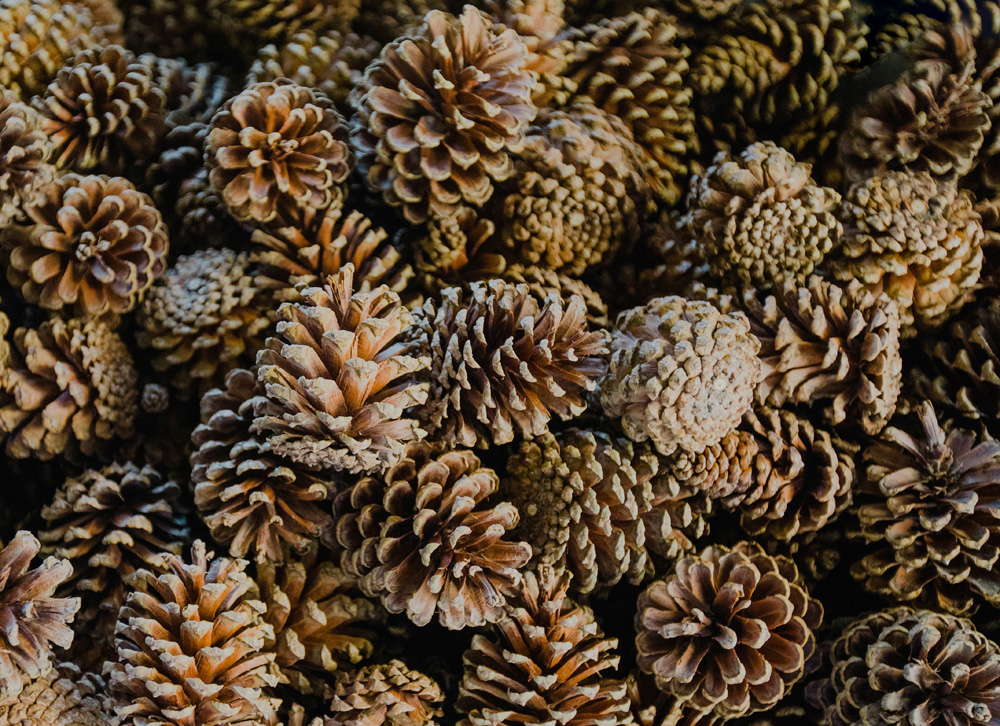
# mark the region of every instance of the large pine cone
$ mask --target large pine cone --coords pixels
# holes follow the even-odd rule
[[[569,575],[556,576],[551,569],[543,567],[539,575],[527,573],[521,594],[506,618],[498,623],[499,639],[495,641],[477,633],[463,659],[465,670],[456,706],[466,717],[459,722],[460,726],[491,726],[502,723],[586,725],[631,723],[624,683],[612,677],[620,659],[615,653],[618,639],[605,637],[589,608],[579,606],[566,599]]]
[[[15,349],[9,366],[0,380],[0,432],[6,439],[6,452],[11,457],[50,459],[60,454],[75,455],[78,450],[87,456],[107,453],[111,439],[129,439],[133,435],[138,406],[137,374],[128,350],[122,340],[100,320],[89,321],[52,319],[43,323],[37,330],[20,328],[14,334]]]
[[[440,704],[444,702],[445,694],[436,682],[422,673],[412,670],[399,660],[392,660],[387,663],[365,667],[354,673],[345,673],[339,677],[330,692],[329,709],[334,716],[325,720],[326,726],[366,726],[373,723],[382,726],[437,726],[443,714]]]
[[[492,195],[493,183],[510,178],[514,170],[509,154],[521,152],[525,143],[524,131],[537,112],[530,98],[534,75],[525,68],[529,53],[514,29],[496,33],[487,17],[469,5],[458,19],[433,9],[416,30],[385,47],[378,59],[369,66],[362,81],[350,98],[358,113],[352,122],[352,136],[360,166],[373,190],[380,191],[388,204],[402,207],[407,220],[414,223],[454,214],[460,203],[481,207]]]
[[[585,392],[594,390],[605,367],[605,331],[591,331],[586,321],[585,300],[573,295],[567,304],[554,294],[539,302],[527,285],[492,280],[471,284],[469,295],[463,296],[457,287],[443,290],[439,303],[429,299],[415,315],[414,335],[430,360],[431,400],[422,413],[429,435],[467,447],[509,443],[516,435],[539,436],[547,432],[549,421],[555,416],[567,421],[586,409]]]
[[[0,225],[5,227],[18,217],[23,206],[36,202],[44,195],[44,190],[54,179],[55,169],[49,162],[53,152],[52,141],[42,130],[42,121],[38,113],[26,103],[22,103],[18,95],[12,91],[4,89],[0,93]]]
[[[636,619],[638,662],[643,671],[654,675],[660,689],[676,696],[694,709],[709,711],[723,720],[766,709],[779,701],[803,675],[806,660],[812,655],[815,645],[814,631],[822,620],[822,606],[810,597],[799,581],[794,563],[783,557],[769,557],[755,544],[743,542],[729,550],[720,546],[709,546],[698,555],[681,559],[667,579],[654,582],[640,595]]]
[[[266,643],[273,640],[273,628],[263,620],[264,604],[256,598],[254,581],[244,572],[246,561],[212,557],[201,540],[194,543],[190,564],[173,555],[167,559],[170,572],[158,575],[142,569],[133,578],[133,589],[120,613],[116,633],[117,661],[106,666],[116,715],[127,725],[159,724],[183,726],[232,725],[260,726],[272,722],[276,701],[262,694],[262,687],[275,685],[276,679],[267,672],[276,655],[265,650]]]
[[[343,550],[344,569],[361,577],[361,586],[366,592],[379,597],[390,612],[405,612],[414,623],[425,626],[436,614],[442,626],[455,629],[498,621],[504,614],[505,598],[516,592],[521,576],[519,571],[531,557],[531,546],[504,535],[517,526],[519,516],[516,508],[507,502],[485,504],[486,499],[496,492],[500,481],[494,471],[484,467],[472,452],[465,450],[438,453],[431,445],[421,442],[407,446],[406,456],[380,477],[364,477],[338,495],[333,506],[337,517],[337,538]]]
[[[601,388],[601,405],[607,416],[620,417],[625,434],[635,442],[650,440],[662,454],[669,455],[679,448],[697,453],[718,442],[736,427],[745,411],[750,407],[762,368],[757,357],[760,344],[751,334],[747,319],[742,313],[722,313],[712,303],[671,296],[653,299],[647,305],[621,314],[612,335],[610,368]]]
[[[86,176],[63,174],[45,188],[43,197],[23,209],[30,221],[28,226],[14,225],[4,229],[0,240],[11,256],[6,278],[19,289],[26,300],[51,310],[72,309],[75,315],[90,318],[109,312],[120,314],[133,309],[156,278],[165,270],[168,247],[167,231],[160,214],[148,196],[136,190],[132,183],[122,177]]]
[[[92,673],[82,673],[75,664],[64,662],[49,667],[47,672],[29,682],[15,700],[7,706],[0,706],[0,721],[6,726],[104,726],[112,722],[112,716],[107,710],[104,703],[105,683],[101,677]]]

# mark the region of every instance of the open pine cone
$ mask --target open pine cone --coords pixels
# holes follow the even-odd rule
[[[660,479],[670,479],[682,485],[706,492],[713,499],[726,500],[743,495],[752,484],[754,460],[759,451],[757,439],[749,432],[737,429],[726,435],[717,443],[696,454],[680,448],[669,456],[662,458]],[[749,410],[744,416],[744,420],[751,414]]]
[[[268,42],[285,42],[299,33],[309,31],[320,33],[330,30],[345,31],[358,14],[362,0],[207,0],[205,6],[208,17],[222,29],[236,46],[249,46],[255,49]]]
[[[44,190],[54,180],[55,170],[50,161],[53,150],[52,140],[42,131],[41,117],[31,106],[22,102],[15,92],[5,89],[0,92],[0,224],[5,227],[22,214],[21,210],[25,205],[38,201],[44,194]]]
[[[368,724],[379,724],[383,726],[437,726],[443,713],[440,704],[444,702],[445,695],[438,684],[427,676],[409,668],[398,659],[387,663],[368,666],[357,671],[340,676],[330,691],[329,709],[333,716],[325,721],[326,726],[364,726]]]
[[[50,666],[45,673],[27,683],[22,691],[13,702],[6,706],[0,706],[0,721],[6,726],[104,726],[112,721],[112,716],[105,707],[105,683],[98,674],[84,673],[74,664],[65,662]]]

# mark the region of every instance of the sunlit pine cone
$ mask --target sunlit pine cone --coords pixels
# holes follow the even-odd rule
[[[648,553],[647,574],[662,573],[664,569],[672,569],[678,557],[693,553],[698,545],[709,533],[709,520],[715,509],[715,503],[708,493],[693,484],[676,478],[670,470],[662,469],[651,481],[651,495],[649,510],[642,515]],[[683,453],[679,451],[673,456]]]
[[[751,335],[747,318],[740,313],[723,313],[711,303],[670,296],[653,299],[646,306],[632,309],[621,314],[612,333],[610,367],[601,387],[601,407],[606,415],[621,419],[622,428],[628,437],[639,442],[650,440],[661,454],[669,455],[679,448],[697,453],[718,442],[737,426],[744,412],[750,407],[761,371],[757,354],[761,344]]]
[[[269,698],[261,688],[275,685],[276,678],[268,672],[276,656],[264,647],[273,637],[273,628],[264,621],[265,605],[257,598],[256,585],[245,571],[247,561],[214,557],[200,540],[193,544],[190,562],[175,556],[168,557],[169,572],[158,575],[141,569],[132,579],[133,589],[121,610],[116,631],[117,661],[105,667],[116,714],[126,726],[149,724],[243,724],[261,726],[270,722],[278,700]]]
[[[30,224],[6,227],[0,240],[10,256],[7,278],[29,302],[50,310],[69,308],[78,316],[92,318],[109,312],[119,314],[132,310],[155,280],[165,270],[168,241],[166,228],[159,213],[148,196],[136,190],[132,183],[121,177],[85,176],[69,173],[61,176],[44,189],[44,197],[23,208]]]
[[[445,701],[445,694],[437,683],[426,675],[409,668],[399,660],[365,667],[356,672],[340,674],[329,692],[328,710],[332,714],[323,721],[328,726],[363,726],[376,723],[385,726],[438,726],[443,713],[440,705]]]
[[[99,675],[92,673],[82,673],[78,666],[68,662],[50,665],[45,673],[28,682],[14,701],[6,706],[0,706],[0,721],[7,726],[104,726],[112,721],[112,717],[105,705],[105,683]]]
[[[687,198],[688,211],[680,221],[688,235],[701,244],[701,253],[711,274],[722,281],[727,291],[751,285],[766,289],[786,278],[800,280],[809,275],[838,241],[842,228],[835,215],[841,197],[835,190],[817,185],[810,175],[810,166],[796,162],[788,152],[771,142],[760,142],[750,146],[736,157],[720,153],[706,171],[693,179]]]
[[[36,202],[43,197],[45,188],[52,183],[56,171],[50,162],[53,149],[51,140],[42,130],[42,121],[37,112],[27,104],[22,102],[17,94],[7,89],[0,92],[0,225],[6,226],[22,215],[21,209],[27,204]]]
[[[572,296],[567,304],[553,294],[540,303],[527,286],[496,280],[473,283],[467,296],[456,287],[443,290],[440,301],[428,300],[415,314],[412,336],[430,360],[429,373],[431,392],[421,415],[430,436],[469,447],[508,443],[520,434],[528,438],[545,434],[553,418],[569,420],[586,410],[585,393],[593,391],[606,367],[606,332],[591,329],[586,320],[586,304],[582,298]]]
[[[446,217],[455,213],[460,204],[481,207],[493,194],[494,183],[510,179],[515,170],[511,155],[525,148],[525,130],[537,111],[530,99],[534,75],[524,68],[529,51],[513,29],[496,33],[488,19],[470,5],[456,18],[436,10],[427,14],[422,25],[385,47],[377,60],[368,66],[361,84],[352,92],[351,101],[356,110],[351,135],[360,168],[372,189],[380,192],[388,205],[400,206],[409,223],[421,223],[429,217]]]
[[[224,32],[235,46],[258,48],[267,43],[282,43],[304,31],[322,33],[331,30],[345,32],[358,14],[362,0],[207,0],[206,10],[211,21]]]
[[[713,499],[726,500],[743,495],[753,483],[754,462],[759,450],[758,441],[750,432],[737,429],[725,435],[719,442],[708,447],[698,454],[679,449],[661,460],[661,475],[653,481],[659,482],[668,478],[681,485],[703,491]],[[751,415],[749,410],[745,416]]]
[[[379,598],[391,613],[405,612],[416,625],[424,626],[436,616],[443,627],[455,629],[498,621],[504,615],[506,598],[518,591],[522,569],[531,557],[531,547],[510,534],[520,520],[517,509],[510,502],[484,503],[499,487],[499,478],[468,449],[441,453],[429,444],[422,442],[409,445],[404,456],[382,476],[366,476],[338,494],[334,506],[344,569],[361,577],[362,590]]]
[[[814,632],[822,618],[822,606],[801,586],[795,565],[787,558],[767,556],[756,544],[743,542],[730,549],[714,545],[694,556],[682,558],[671,575],[650,585],[639,597],[636,620],[638,664],[644,672],[653,674],[660,689],[687,701],[693,708],[712,712],[716,717],[727,719],[766,709],[778,702],[801,677],[815,646]]]
[[[982,270],[984,232],[970,195],[951,184],[937,182],[927,173],[890,172],[884,176],[872,178],[852,186],[838,212],[846,231],[836,255],[829,260],[828,268],[838,280],[858,280],[878,291],[884,291],[899,307],[902,337],[912,337],[920,327],[938,326],[964,305],[974,291]]]
[[[347,142],[347,127],[343,118],[324,95],[285,79],[274,82],[261,82],[249,86],[231,100],[213,117],[205,148],[205,160],[213,187],[236,219],[258,225],[265,224],[280,226],[295,218],[299,210],[318,211],[342,202],[345,193],[344,184],[353,166],[352,152]]]
[[[265,438],[251,431],[255,407],[265,390],[257,381],[255,371],[236,369],[227,374],[224,389],[209,390],[201,399],[201,424],[192,432],[191,476],[195,505],[215,540],[228,546],[229,553],[235,557],[248,556],[259,563],[282,564],[292,551],[302,552],[332,524],[325,500],[329,499],[331,482],[275,454]]]
[[[624,683],[614,677],[618,664],[617,639],[605,637],[589,608],[578,606],[566,597],[569,575],[558,575],[549,568],[542,568],[539,574],[527,572],[521,593],[505,618],[496,625],[497,639],[477,634],[463,657],[464,669],[456,709],[465,715],[459,726],[489,726],[502,723],[544,724],[559,723],[571,726],[590,724],[630,724],[628,700]]]
[[[11,364],[0,380],[0,432],[6,440],[6,455],[16,458],[35,457],[44,460],[60,455],[72,456],[80,452],[86,456],[108,454],[112,441],[132,438],[138,407],[137,374],[128,350],[120,338],[101,321],[62,320],[57,318],[44,322],[36,329],[19,328],[14,332]]]
[[[573,42],[566,31],[565,4],[563,0],[487,0],[480,6],[492,15],[495,24],[515,30],[523,41],[528,52],[525,68],[537,75],[533,96],[539,109],[545,105],[546,86],[561,84],[564,80],[561,75],[565,71],[568,58],[573,48]]]

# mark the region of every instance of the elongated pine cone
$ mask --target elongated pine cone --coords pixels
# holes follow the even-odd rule
[[[264,392],[264,386],[257,382],[255,371],[236,369],[227,374],[224,388],[210,390],[201,398],[201,422],[192,433],[191,478],[194,489],[194,503],[216,541],[227,544],[232,557],[249,556],[258,562],[281,564],[293,550],[302,552],[331,525],[331,518],[323,503],[330,495],[330,482],[299,465],[275,454],[267,439],[251,430],[254,419],[254,409]]]
[[[917,409],[923,435],[914,435],[895,427],[889,427],[875,444],[864,449],[865,468],[857,499],[861,534],[870,547],[870,553],[852,567],[852,573],[871,591],[902,601],[913,601],[956,614],[972,613],[983,600],[995,606],[1000,600],[993,571],[1000,557],[1000,522],[993,512],[994,497],[1000,496],[1000,444],[991,438],[978,441],[975,433],[956,428],[942,430],[932,406],[925,402]]]
[[[202,541],[194,542],[190,563],[174,555],[168,558],[169,573],[157,574],[141,569],[132,579],[133,589],[120,613],[116,633],[117,661],[106,666],[116,714],[126,726],[150,724],[193,726],[212,724],[263,726],[272,720],[276,701],[262,694],[262,687],[275,685],[276,679],[268,671],[276,656],[264,648],[273,637],[273,628],[263,620],[265,606],[256,596],[254,581],[244,572],[247,562],[221,557],[215,560]]]
[[[228,101],[212,120],[211,129],[205,143],[205,158],[212,186],[236,219],[245,222],[283,226],[295,220],[302,211],[318,211],[342,202],[345,192],[343,185],[353,167],[353,158],[347,142],[348,131],[343,118],[324,95],[284,79],[253,84]]]
[[[302,288],[301,301],[279,307],[277,333],[258,356],[258,380],[264,384],[264,394],[255,404],[253,430],[265,437],[273,452],[310,469],[345,471],[355,474],[384,471],[402,456],[406,443],[424,437],[424,431],[410,415],[426,401],[428,382],[417,380],[417,374],[427,368],[428,358],[402,336],[413,320],[395,293],[382,286],[368,292],[355,291],[353,265],[347,263],[336,276],[327,277],[322,286]]]
[[[591,330],[586,321],[586,305],[583,299],[573,295],[567,304],[554,294],[539,302],[526,285],[495,280],[470,284],[470,293],[463,296],[458,288],[445,288],[438,303],[429,299],[415,315],[414,336],[430,361],[431,394],[422,414],[429,435],[467,447],[509,443],[518,434],[530,437],[546,434],[551,418],[570,419],[586,410],[585,392],[596,390],[598,380],[605,370],[606,334],[601,330]]]
[[[711,303],[670,296],[654,299],[646,305],[621,313],[612,334],[609,371],[601,387],[601,405],[606,415],[620,419],[625,435],[637,442],[650,440],[661,454],[669,455],[679,448],[698,453],[718,442],[737,426],[744,412],[750,407],[760,375],[759,342],[751,335],[748,320],[740,313],[723,313]]]
[[[465,670],[455,708],[467,716],[459,722],[460,726],[490,726],[503,723],[586,725],[631,723],[625,684],[614,678],[613,671],[618,668],[617,639],[605,637],[589,608],[576,605],[566,597],[570,577],[543,567],[539,573],[527,572],[521,593],[506,617],[495,626],[499,637],[495,640],[477,633],[463,659]]]
[[[443,714],[440,704],[444,703],[445,695],[438,684],[426,675],[409,668],[398,659],[387,663],[367,666],[354,673],[345,673],[338,678],[330,692],[329,710],[334,715],[325,722],[330,725],[363,726],[376,723],[385,726],[437,726]]]
[[[55,170],[50,161],[53,150],[52,140],[43,132],[41,117],[31,106],[22,102],[15,92],[7,89],[0,91],[0,223],[5,227],[21,214],[21,209],[26,205],[38,201],[44,194],[44,190],[54,180]]]
[[[70,173],[60,176],[44,189],[44,197],[23,207],[30,223],[26,226],[14,225],[4,229],[0,241],[11,256],[6,278],[19,289],[26,300],[50,310],[72,309],[76,316],[91,318],[110,312],[118,314],[132,310],[155,280],[165,270],[168,247],[167,230],[159,213],[148,196],[136,190],[132,183],[122,177],[84,176]]]
[[[525,129],[537,112],[530,99],[534,76],[526,67],[528,49],[513,29],[495,32],[488,18],[469,5],[458,18],[433,9],[418,28],[386,46],[352,94],[351,101],[357,112],[352,122],[352,136],[360,167],[372,189],[381,193],[387,204],[401,207],[409,222],[420,223],[431,217],[450,217],[461,203],[480,208],[492,195],[494,182],[507,181],[515,170],[510,154],[521,152],[525,144]]]
[[[707,263],[710,274],[722,281],[727,291],[751,285],[765,289],[784,279],[802,280],[809,275],[838,241],[842,228],[835,214],[841,196],[834,190],[817,185],[811,177],[809,165],[796,162],[790,153],[770,141],[750,145],[736,157],[720,153],[706,172],[693,179],[687,198],[688,211],[681,221],[687,233],[701,245],[701,255]]]
[[[101,320],[90,321],[51,319],[36,329],[19,328],[15,333],[11,364],[0,380],[0,432],[6,439],[6,452],[10,457],[50,459],[61,454],[74,455],[78,451],[87,456],[107,454],[111,441],[131,438],[138,409],[137,373],[127,348],[121,339]]]
[[[63,662],[49,667],[45,673],[27,683],[22,691],[13,702],[6,706],[0,706],[0,721],[7,726],[103,726],[111,722],[111,715],[104,706],[105,683],[101,677],[92,673],[82,673],[79,667],[69,662]]]
[[[654,582],[640,595],[636,619],[638,663],[642,670],[655,676],[658,688],[676,696],[694,709],[707,711],[724,720],[767,709],[779,701],[803,675],[805,664],[815,648],[814,632],[822,618],[822,606],[807,593],[791,560],[766,555],[757,544],[743,542],[730,549],[713,545],[694,556],[682,558],[668,578]]]
[[[515,533],[525,538],[532,546],[534,562],[572,571],[574,590],[587,594],[598,586],[613,586],[623,577],[634,583],[642,579],[647,569],[643,515],[650,510],[653,496],[650,480],[658,469],[658,459],[648,447],[600,432],[572,429],[554,436],[550,434],[521,444],[520,450],[509,459],[503,490],[521,514],[521,522]]]

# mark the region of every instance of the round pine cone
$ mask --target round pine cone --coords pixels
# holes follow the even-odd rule
[[[60,70],[44,95],[36,97],[33,101],[42,118],[42,127],[54,145],[53,163],[58,167],[88,171],[96,168],[113,173],[122,173],[129,162],[152,158],[166,131],[166,94],[157,82],[153,68],[137,59],[131,52],[119,46],[111,45],[84,51],[75,56],[70,64]]]
[[[168,243],[166,228],[151,199],[122,177],[85,176],[69,173],[59,177],[44,189],[44,196],[23,208],[30,222],[27,226],[16,225],[4,228],[0,241],[11,256],[6,278],[18,288],[26,300],[50,310],[72,309],[75,315],[92,318],[109,312],[119,314],[131,311],[165,268]]]
[[[468,450],[441,452],[421,441],[407,446],[406,455],[382,476],[364,477],[338,495],[334,503],[337,539],[343,550],[343,569],[361,577],[362,590],[380,598],[390,613],[405,612],[416,625],[425,626],[436,614],[441,625],[453,630],[498,621],[504,614],[505,598],[517,591],[521,576],[519,570],[530,560],[531,546],[504,537],[518,525],[518,510],[508,502],[483,504],[500,486],[497,475]]]
[[[7,706],[0,706],[0,721],[6,726],[104,726],[112,722],[112,716],[105,707],[105,683],[100,676],[90,673],[82,673],[79,667],[69,662],[50,665],[46,672],[27,683],[15,700]]]
[[[579,606],[565,598],[570,578],[543,567],[539,574],[528,572],[519,598],[496,628],[499,638],[495,641],[477,633],[463,659],[465,670],[456,704],[457,711],[467,715],[458,726],[490,726],[503,723],[584,725],[585,724],[631,724],[625,684],[613,677],[620,661],[616,653],[617,639],[605,637],[589,608]]]
[[[778,702],[802,676],[806,663],[816,645],[813,633],[822,620],[822,608],[800,584],[794,563],[783,557],[769,557],[755,544],[743,542],[730,549],[712,545],[695,556],[682,558],[667,579],[654,582],[640,595],[636,619],[638,663],[642,670],[655,676],[659,688],[682,699],[694,709],[709,711],[720,719],[734,718],[765,709]]]
[[[818,266],[840,237],[842,229],[834,214],[841,197],[835,190],[816,185],[810,175],[810,165],[797,163],[790,153],[770,142],[752,144],[736,157],[720,153],[705,173],[693,178],[687,200],[688,211],[681,221],[687,233],[699,243],[710,273],[724,283],[727,290],[751,285],[766,289],[786,278],[803,279]]]
[[[327,277],[322,287],[303,287],[300,302],[282,304],[278,311],[277,336],[270,338],[258,357],[258,380],[264,384],[264,394],[255,402],[253,429],[265,438],[274,453],[311,469],[345,471],[355,474],[380,472],[393,465],[402,455],[407,442],[423,438],[424,432],[415,419],[407,417],[426,401],[428,384],[415,378],[429,363],[413,343],[404,341],[402,335],[411,325],[412,317],[395,294],[383,285],[369,292],[355,291],[353,264],[346,264],[336,276]]]
[[[256,49],[269,42],[283,43],[304,31],[322,33],[329,30],[346,31],[359,12],[362,0],[208,0],[206,6],[208,16],[230,39],[235,45]]]
[[[492,280],[472,284],[467,297],[457,288],[445,288],[438,303],[430,299],[416,312],[413,336],[430,360],[431,391],[428,404],[421,413],[429,434],[444,441],[470,447],[509,443],[519,434],[529,438],[546,433],[553,415],[567,421],[586,410],[585,392],[593,391],[606,367],[603,357],[607,352],[604,330],[591,331],[586,321],[586,305],[583,299],[573,295],[567,304],[554,294],[539,302],[527,285]]]
[[[854,565],[851,572],[871,591],[902,601],[914,601],[956,614],[972,613],[983,600],[996,607],[1000,602],[1000,590],[996,586],[995,568],[1000,557],[1000,524],[993,512],[994,497],[1000,496],[1000,444],[991,438],[979,441],[973,432],[954,428],[946,433],[940,426],[932,406],[926,401],[917,408],[923,434],[915,436],[894,426],[886,429],[876,443],[864,449],[864,473],[856,500],[861,535],[870,546],[870,553]]]
[[[263,347],[269,326],[266,297],[253,276],[248,255],[223,248],[201,250],[189,256],[182,256],[149,291],[136,314],[136,342],[148,352],[151,367],[182,396],[196,394],[221,383],[226,373],[235,368],[253,364],[257,351]]]
[[[201,399],[201,424],[192,432],[191,479],[194,490],[194,503],[215,540],[228,545],[229,553],[236,558],[249,555],[259,563],[281,564],[291,551],[302,552],[331,525],[331,517],[322,504],[329,496],[329,482],[304,468],[275,454],[266,439],[251,431],[255,406],[265,391],[253,371],[235,369],[227,375],[224,389],[209,390]]]
[[[44,196],[44,190],[54,181],[55,169],[49,162],[53,151],[52,140],[43,132],[41,118],[37,112],[27,104],[20,101],[20,97],[12,91],[4,89],[0,91],[0,226],[5,227],[22,215],[22,209],[25,205],[37,202]]]
[[[436,10],[427,14],[422,25],[385,47],[376,61],[369,65],[362,80],[350,97],[357,113],[352,122],[352,137],[358,156],[358,163],[372,189],[381,192],[388,205],[402,206],[406,219],[413,223],[454,214],[461,203],[480,208],[492,195],[494,182],[506,181],[515,171],[509,154],[521,152],[525,144],[525,129],[537,112],[530,99],[534,75],[524,67],[529,53],[514,29],[496,33],[487,17],[469,5],[458,19]]]
[[[437,726],[443,714],[440,704],[444,703],[445,695],[436,682],[424,674],[410,669],[398,659],[387,663],[364,667],[356,672],[340,674],[330,692],[329,710],[334,715],[325,722],[331,725],[360,726],[375,724],[382,726]]]
[[[342,202],[345,192],[343,186],[353,166],[345,121],[324,95],[284,79],[253,84],[234,97],[214,116],[205,145],[205,160],[211,184],[237,220],[280,227],[292,223],[302,211],[315,212]]]
[[[718,442],[737,426],[744,412],[750,407],[760,376],[759,343],[751,334],[747,319],[740,313],[722,313],[711,303],[671,296],[653,299],[645,306],[626,311],[619,316],[611,341],[610,367],[601,388],[601,405],[606,415],[619,418],[626,435],[634,441],[651,440],[659,452],[668,456],[678,448],[697,453]]]
[[[0,380],[0,432],[6,440],[6,453],[13,458],[35,457],[45,460],[61,454],[74,455],[78,451],[87,456],[107,454],[112,439],[128,439],[133,435],[138,406],[137,374],[127,348],[120,338],[101,320],[90,321],[51,319],[36,329],[19,328],[15,332],[11,363]]]

